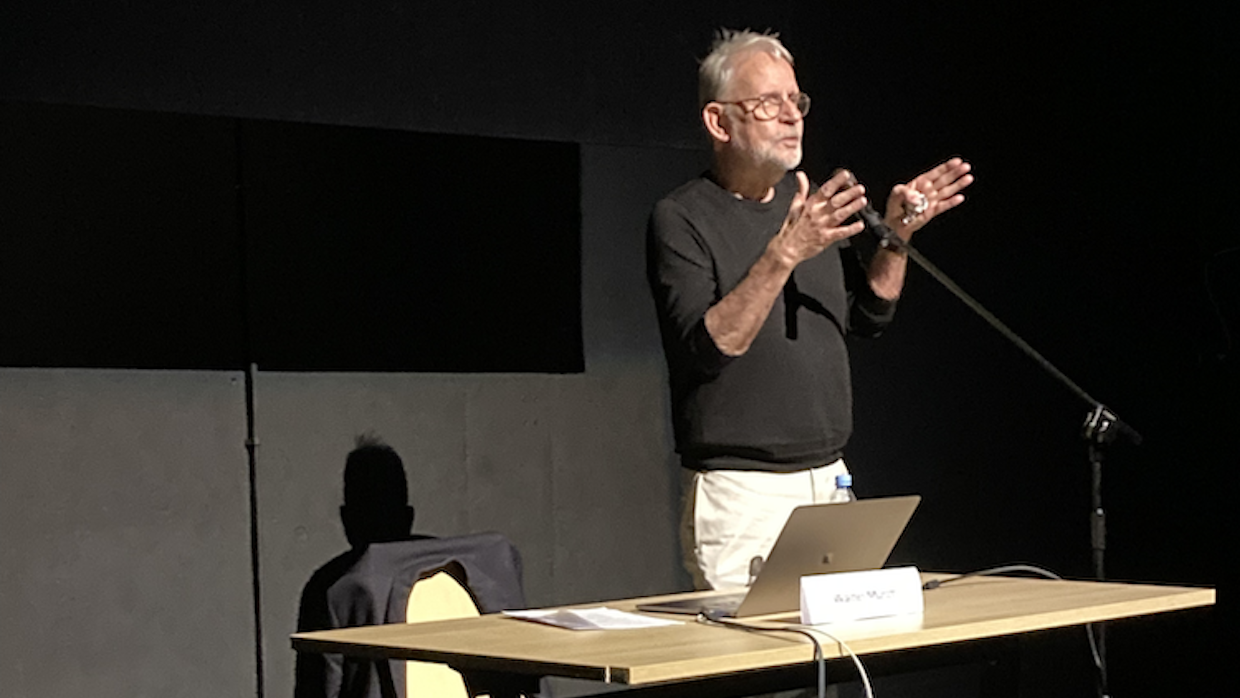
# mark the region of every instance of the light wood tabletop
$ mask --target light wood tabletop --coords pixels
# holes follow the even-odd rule
[[[293,634],[293,648],[302,652],[335,652],[364,657],[444,662],[463,672],[477,671],[534,676],[557,676],[638,685],[690,680],[748,670],[791,666],[811,662],[814,650],[806,637],[791,633],[766,634],[750,633],[696,622],[687,616],[659,615],[686,621],[678,625],[645,629],[573,631],[495,614],[474,618],[407,625],[387,625]],[[990,577],[963,579],[925,592],[925,616],[899,625],[883,621],[824,627],[860,656],[968,641],[1212,605],[1216,602],[1214,589],[1142,584]],[[633,610],[639,602],[686,597],[691,593],[581,605]],[[843,648],[824,635],[821,646],[827,659],[844,656]],[[751,622],[772,627],[796,621],[795,617],[768,617]],[[923,574],[928,579],[948,576]]]

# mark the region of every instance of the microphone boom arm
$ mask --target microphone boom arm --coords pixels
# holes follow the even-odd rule
[[[1110,443],[1121,433],[1137,446],[1142,442],[1142,436],[1102,403],[1093,397],[957,284],[909,243],[898,236],[880,220],[875,221],[867,214],[864,218],[869,227],[878,235],[880,247],[890,251],[904,253],[944,287],[1074,394],[1090,406],[1091,411],[1083,427],[1083,436],[1088,440],[1099,443]]]
[[[911,245],[893,232],[870,206],[859,213],[873,233],[877,235],[880,247],[889,251],[906,253],[912,260],[995,329],[1078,397],[1091,406],[1082,428],[1082,436],[1087,442],[1091,473],[1090,535],[1092,559],[1095,577],[1100,581],[1105,580],[1106,516],[1102,503],[1103,447],[1122,434],[1136,446],[1142,442],[1142,436],[1103,404],[1095,399],[953,281]],[[1095,662],[1098,670],[1097,693],[1101,698],[1108,697],[1107,638],[1105,625],[1097,628]]]

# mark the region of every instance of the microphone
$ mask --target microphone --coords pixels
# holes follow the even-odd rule
[[[902,239],[884,222],[883,218],[873,207],[868,200],[865,206],[854,215],[860,218],[865,224],[866,229],[878,238],[880,247],[893,252],[907,251],[907,243]],[[857,180],[852,173],[848,172],[848,180],[844,189],[849,188],[857,184]],[[831,173],[833,177],[845,168],[837,168]]]

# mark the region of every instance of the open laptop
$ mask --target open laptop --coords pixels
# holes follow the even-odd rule
[[[747,590],[727,591],[692,599],[638,605],[638,610],[655,612],[689,614],[705,614],[741,618],[762,615],[799,612],[800,602],[800,578],[805,575],[878,569],[883,566],[920,501],[919,495],[893,497],[864,499],[846,503],[806,505],[794,509],[752,585]]]

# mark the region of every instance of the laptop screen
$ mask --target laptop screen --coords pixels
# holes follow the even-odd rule
[[[920,501],[920,495],[870,498],[840,504],[819,504],[800,506],[793,510],[755,580],[738,606],[725,604],[717,608],[711,604],[712,597],[664,603],[638,605],[639,610],[695,614],[704,610],[718,610],[737,617],[797,612],[799,608],[800,578],[807,575],[879,569],[884,565]]]

